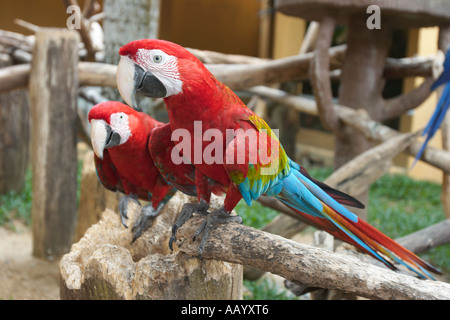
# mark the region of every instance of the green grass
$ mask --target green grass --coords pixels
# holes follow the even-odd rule
[[[20,192],[11,191],[6,194],[0,196],[0,225],[10,227],[8,228],[13,228],[12,220],[17,219],[23,221],[27,225],[31,225],[31,215],[32,193],[32,177],[31,170],[27,170],[25,180],[25,184],[24,189]]]
[[[371,186],[368,219],[371,224],[384,233],[395,239],[409,234],[446,219],[440,198],[441,196],[441,185],[434,183],[414,180],[402,175],[385,175]],[[446,244],[432,249],[420,255],[421,257],[442,269],[446,273],[450,272],[450,244]]]
[[[0,195],[0,226],[5,226],[11,229],[14,229],[13,224],[13,220],[20,220],[27,225],[31,225],[32,192],[32,173],[30,167],[26,172],[24,189],[20,192],[10,191],[4,195]],[[78,161],[78,166],[77,181],[79,187],[81,182],[82,161]],[[77,196],[78,202],[80,197],[80,191],[78,187]]]
[[[300,299],[289,291],[276,283],[272,279],[266,278],[262,278],[256,281],[244,280],[244,285],[247,290],[244,293],[244,300],[295,300]]]

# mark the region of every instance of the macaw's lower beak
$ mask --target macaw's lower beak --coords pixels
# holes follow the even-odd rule
[[[121,95],[125,102],[136,110],[140,111],[140,109],[137,105],[136,98],[136,93],[139,93],[145,96],[153,98],[164,98],[167,94],[167,90],[161,81],[154,75],[137,64],[129,58],[122,56],[117,69],[116,78],[118,88]]]
[[[120,145],[121,139],[120,134],[112,129],[110,125],[108,125],[105,121],[101,120],[97,120],[93,119],[91,122],[91,141],[93,148],[94,152],[98,158],[103,159],[104,148],[105,149],[111,148]]]

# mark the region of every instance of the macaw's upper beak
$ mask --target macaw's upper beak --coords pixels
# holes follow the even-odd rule
[[[161,81],[155,76],[151,72],[147,71],[129,58],[124,56],[122,56],[117,69],[116,78],[118,88],[121,95],[125,102],[136,110],[140,111],[140,109],[137,105],[136,100],[136,93],[138,92],[145,96],[153,98],[164,98],[167,94],[167,90]]]
[[[112,130],[111,126],[106,123],[105,121],[101,120],[97,120],[93,119],[91,122],[91,141],[93,148],[94,152],[98,158],[103,159],[104,148],[105,149],[111,148],[120,145],[121,138],[119,133]]]

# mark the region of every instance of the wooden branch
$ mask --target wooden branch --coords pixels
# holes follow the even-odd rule
[[[330,81],[329,67],[330,63],[328,53],[334,31],[335,23],[334,19],[329,16],[326,16],[321,22],[313,60],[311,62],[309,72],[318,109],[319,117],[323,126],[328,130],[335,131],[339,129],[339,119],[334,110],[333,103],[333,99]]]
[[[306,53],[313,50],[316,44],[316,42],[318,37],[320,26],[319,22],[311,21],[306,32],[300,48],[299,53],[300,54]]]
[[[378,119],[380,122],[392,119],[400,116],[406,112],[417,107],[421,104],[428,98],[431,93],[430,87],[434,81],[433,77],[428,77],[420,86],[407,93],[394,98],[389,99],[385,101],[383,108],[380,114],[380,119]]]
[[[305,245],[274,235],[242,225],[232,223],[224,225],[220,225],[212,231],[205,247],[204,258],[219,260],[251,266],[279,275],[287,279],[297,281],[310,287],[316,287],[343,290],[361,296],[374,299],[450,299],[450,284],[437,281],[419,280],[411,276],[398,273],[360,261],[356,258],[330,252],[326,250]],[[193,235],[202,222],[204,217],[195,216],[177,231],[177,245],[181,251],[191,255],[197,255],[199,241],[192,242]]]
[[[30,64],[25,64],[21,65],[10,66],[5,68],[0,68],[0,93],[6,92],[12,90],[23,88],[28,85],[31,66]]]
[[[96,5],[96,0],[86,0],[83,8],[82,13],[85,19],[88,19],[94,14]]]
[[[115,65],[103,63],[81,62],[79,64],[79,86],[98,86],[117,87],[116,76],[117,66]]]
[[[401,238],[396,239],[395,241],[416,254],[450,242],[450,220],[446,220]],[[331,294],[319,288],[311,288],[300,283],[287,280],[285,280],[285,286],[291,291],[298,296],[310,292],[315,292],[314,296],[320,299],[336,299],[336,294],[340,295],[345,294],[342,292],[339,294],[336,290]],[[316,231],[314,234],[314,238],[313,245],[334,252],[333,237],[324,231]],[[337,248],[337,252],[344,254],[349,254],[356,257],[362,261],[382,266],[379,261],[365,254],[355,251],[347,249],[348,244],[343,244]]]
[[[18,49],[24,50],[28,52],[31,52],[34,44],[35,38],[35,36],[26,36],[19,33],[17,33],[9,31],[1,30],[0,28],[0,44]]]
[[[398,59],[394,58],[387,58],[386,61],[383,76],[386,78],[393,78],[416,77],[428,77],[432,76],[432,71],[433,65],[435,58],[435,54],[430,56],[419,56],[402,58]]]
[[[202,50],[191,48],[185,48],[189,51],[201,61],[205,64],[252,64],[266,62],[271,61],[268,59],[266,59],[249,56],[243,55],[230,54],[226,54],[218,52],[206,50]]]
[[[361,132],[369,139],[377,141],[386,141],[401,133],[369,118],[366,112],[360,110],[356,111],[350,108],[340,105],[335,105],[336,111],[341,121]],[[314,100],[303,97],[290,95],[283,91],[266,87],[258,86],[247,90],[252,93],[272,100],[301,112],[317,115],[317,107]],[[442,170],[447,173],[450,173],[450,152],[427,146],[421,160]],[[415,156],[422,145],[421,141],[415,140],[405,151],[406,153]]]
[[[445,244],[450,243],[450,219],[448,219],[443,221],[398,239],[396,239],[397,242],[406,248],[415,253],[420,253],[428,250],[435,247]]]
[[[109,100],[98,92],[98,91],[91,88],[81,88],[79,91],[80,96],[91,103],[95,105],[100,103],[108,101]]]
[[[310,63],[314,55],[312,52],[269,61],[256,64],[236,65],[211,65],[207,66],[212,73],[217,77],[219,81],[223,82],[233,90],[237,90],[251,87],[257,85],[279,83],[303,79],[308,77],[308,71]],[[329,52],[331,64],[330,66],[331,70],[339,68],[347,47],[343,45],[330,48]]]
[[[382,177],[388,171],[391,166],[391,161],[396,155],[404,150],[419,136],[419,132],[411,133],[400,134],[388,140],[356,157],[345,165],[336,170],[325,182],[339,190],[343,190],[351,195],[358,195],[362,190],[366,190],[370,184]]]
[[[40,27],[24,20],[20,19],[16,19],[14,20],[15,24],[16,24],[26,29],[35,33],[35,32],[39,31]]]
[[[115,87],[117,86],[115,77],[117,66],[103,63],[79,62],[78,66],[79,78],[79,86],[100,86]],[[0,69],[0,93],[28,86],[30,71],[30,64],[22,64],[20,65],[12,66]]]

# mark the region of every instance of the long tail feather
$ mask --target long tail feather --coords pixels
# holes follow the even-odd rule
[[[299,172],[294,169],[292,174],[285,179],[282,190],[277,197],[284,203],[296,211],[313,225],[328,232],[344,241],[352,244],[374,257],[392,269],[396,269],[393,262],[405,265],[408,268],[416,273],[421,277],[434,279],[428,271],[439,273],[441,272],[370,225],[342,206],[317,185]]]

